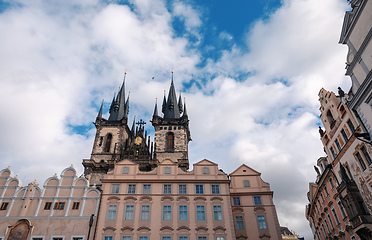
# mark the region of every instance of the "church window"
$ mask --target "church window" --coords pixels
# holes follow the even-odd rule
[[[355,155],[355,156],[359,162],[364,172],[365,169],[366,171],[366,166],[363,159],[362,158],[359,152],[358,151]]]
[[[143,194],[150,194],[151,192],[151,184],[144,184],[143,187]]]
[[[171,194],[172,193],[171,188],[171,184],[164,184],[163,187],[163,193],[166,194]]]
[[[261,197],[259,196],[254,196],[254,204],[257,205],[262,205]]]
[[[260,229],[267,229],[267,227],[266,220],[264,215],[261,215],[257,216],[257,217],[259,228]]]
[[[44,210],[50,210],[51,208],[52,202],[46,202],[44,208]]]
[[[56,202],[54,205],[54,210],[63,210],[64,208],[65,202]]]
[[[345,143],[348,142],[348,138],[346,133],[344,129],[341,130],[341,136],[342,134],[344,141],[345,139]]]
[[[141,218],[139,219],[144,220],[149,220],[150,218],[150,205],[142,205],[141,208]]]
[[[129,167],[123,167],[122,172],[124,174],[128,174],[129,172]]]
[[[111,193],[114,194],[118,194],[120,189],[120,184],[112,184],[111,187]]]
[[[220,192],[219,185],[211,185],[212,189],[212,194],[220,194]]]
[[[1,206],[0,210],[6,210],[9,204],[8,202],[3,202]]]
[[[347,123],[352,133],[356,132],[355,131],[354,125],[353,124],[350,119],[347,121]]]
[[[180,184],[179,187],[179,194],[186,194],[187,192],[187,188],[185,184]]]
[[[174,150],[174,134],[172,133],[168,133],[167,136],[167,150],[170,151]]]
[[[205,206],[201,205],[197,205],[199,206],[196,206],[197,212],[197,220],[199,220],[204,221],[205,219]]]
[[[236,229],[239,230],[244,230],[244,227],[243,216],[235,216],[236,225]]]
[[[129,184],[128,187],[128,192],[126,193],[131,194],[135,194],[136,192],[136,184]]]
[[[365,147],[363,146],[361,149],[362,152],[364,156],[368,163],[369,166],[372,162],[372,161]]]
[[[233,205],[236,206],[240,206],[241,205],[240,201],[240,197],[233,197]]]
[[[73,205],[72,209],[75,210],[79,209],[80,202],[74,202]]]
[[[203,174],[209,174],[210,172],[208,167],[204,167],[203,170]]]
[[[102,146],[103,141],[103,137],[101,135],[100,139],[99,146]]]
[[[203,185],[196,185],[196,194],[203,194],[204,193],[203,189]]]
[[[116,218],[117,209],[117,205],[109,205],[108,207],[107,220],[115,220]]]
[[[250,181],[248,180],[244,180],[243,184],[244,182],[244,187],[250,187]]]
[[[110,132],[107,136],[105,148],[105,152],[109,152],[110,150],[112,138],[112,134]]]

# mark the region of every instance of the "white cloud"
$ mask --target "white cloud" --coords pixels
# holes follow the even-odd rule
[[[47,1],[22,1],[22,6],[9,9],[0,14],[0,32],[5,33],[0,40],[0,63],[3,68],[0,72],[1,101],[0,150],[3,167],[10,165],[27,183],[37,177],[40,183],[55,172],[59,172],[72,163],[82,173],[81,160],[90,156],[94,133],[94,128],[85,137],[71,131],[70,125],[89,125],[95,118],[101,99],[110,102],[114,91],[120,86],[123,73],[127,68],[127,91],[131,90],[130,120],[135,115],[148,121],[152,113],[156,96],[160,107],[164,88],[168,90],[172,67],[175,72],[174,78],[177,90],[192,79],[198,83],[205,82],[200,89],[194,85],[182,94],[186,98],[193,140],[190,144],[190,162],[194,163],[204,158],[217,162],[226,172],[231,172],[241,164],[245,163],[262,173],[263,180],[271,184],[280,222],[308,238],[312,237],[304,215],[309,180],[314,182],[315,176],[312,166],[323,153],[317,130],[319,107],[317,95],[321,87],[334,91],[340,84],[346,90],[350,83],[344,76],[344,63],[346,48],[337,44],[346,3],[341,0],[286,0],[281,8],[264,21],[259,20],[246,35],[247,46],[236,45],[231,36],[223,32],[217,35],[232,44],[231,50],[225,50],[217,61],[210,59],[204,68],[197,67],[203,53],[186,36],[193,35],[200,39],[203,19],[197,7],[175,0],[169,13],[164,1],[131,1],[131,7],[114,4],[106,5],[97,1],[68,1],[55,5]],[[176,38],[172,24],[174,17],[182,18],[187,35]]]

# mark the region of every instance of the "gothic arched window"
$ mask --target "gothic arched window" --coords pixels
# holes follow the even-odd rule
[[[172,133],[168,133],[167,136],[167,150],[169,151],[173,151],[174,149],[174,134]]]
[[[107,137],[104,151],[107,152],[111,151],[110,150],[112,139],[112,134],[110,133],[106,135],[108,136]]]

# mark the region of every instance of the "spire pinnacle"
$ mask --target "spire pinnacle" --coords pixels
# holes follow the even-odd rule
[[[97,118],[100,118],[101,120],[102,116],[102,111],[104,99],[102,99],[101,105],[98,113]]]
[[[186,102],[184,97],[184,105],[183,116],[188,116],[187,113],[186,106]]]
[[[155,104],[153,116],[158,116],[157,102],[157,97],[156,99],[156,103]]]

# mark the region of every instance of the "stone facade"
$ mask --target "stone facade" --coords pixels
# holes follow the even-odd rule
[[[9,168],[0,171],[0,239],[13,240],[11,239],[56,240],[86,240],[90,228],[92,236],[94,232],[96,224],[95,217],[97,216],[100,197],[100,192],[95,188],[91,188],[86,178],[76,176],[76,172],[73,167],[69,167],[62,172],[60,178],[56,175],[47,179],[41,189],[36,181],[35,181],[22,188],[22,182],[13,173]],[[91,217],[94,220],[90,226]]]

